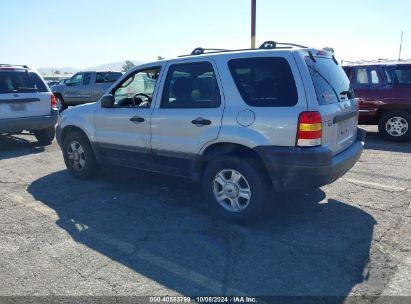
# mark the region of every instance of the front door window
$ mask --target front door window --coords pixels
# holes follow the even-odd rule
[[[152,103],[153,96],[156,83],[160,72],[160,68],[154,68],[150,69],[144,70],[132,74],[121,83],[119,87],[116,88],[113,95],[115,100],[114,107],[118,107],[122,108],[127,107],[150,108]]]

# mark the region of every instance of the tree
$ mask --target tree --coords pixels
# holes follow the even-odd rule
[[[334,54],[335,50],[331,47],[324,47],[323,50],[330,52],[332,54]]]
[[[60,75],[62,73],[58,70],[56,70],[55,73],[56,75]]]
[[[164,60],[165,58],[166,57],[158,56],[157,59],[160,60]]]
[[[122,72],[126,72],[134,67],[135,67],[135,65],[132,61],[126,60],[123,66],[122,67]]]

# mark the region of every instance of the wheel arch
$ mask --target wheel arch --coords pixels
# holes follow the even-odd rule
[[[238,156],[253,162],[255,166],[257,166],[269,181],[269,174],[266,167],[264,162],[260,155],[252,148],[240,144],[227,142],[220,142],[211,144],[204,149],[202,153],[198,157],[196,163],[196,169],[198,181],[202,179],[205,169],[209,163],[210,163],[215,159],[222,156],[227,156],[229,155]]]
[[[98,161],[100,161],[100,154],[98,148],[90,138],[85,130],[84,130],[78,126],[74,125],[68,125],[64,127],[61,132],[61,143],[63,143],[67,135],[71,132],[76,131],[83,135],[89,142],[92,149],[97,160]]]
[[[387,104],[379,108],[378,109],[376,113],[376,122],[378,123],[383,116],[387,113],[391,111],[404,111],[410,114],[411,114],[411,103],[409,104]]]

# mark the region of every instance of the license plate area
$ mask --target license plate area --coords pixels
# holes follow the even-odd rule
[[[352,138],[354,133],[353,127],[353,123],[352,119],[346,119],[348,120],[340,121],[337,125],[337,142],[340,144]]]
[[[27,108],[25,103],[11,103],[10,105],[9,103],[10,109],[11,111],[15,112],[19,112],[26,111]]]

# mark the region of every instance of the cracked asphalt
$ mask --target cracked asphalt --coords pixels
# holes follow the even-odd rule
[[[291,192],[274,196],[264,218],[252,225],[244,226],[228,223],[210,216],[198,186],[188,180],[120,168],[106,168],[96,180],[79,181],[72,178],[65,169],[61,152],[56,143],[46,147],[39,146],[31,136],[0,137],[0,296],[40,295],[107,295],[111,296],[142,295],[154,296],[169,295],[239,295],[262,296],[272,295],[325,296],[374,296],[370,302],[384,296],[411,296],[411,143],[391,143],[379,139],[375,127],[367,127],[368,133],[366,148],[360,160],[350,172],[333,184],[307,192]]]

